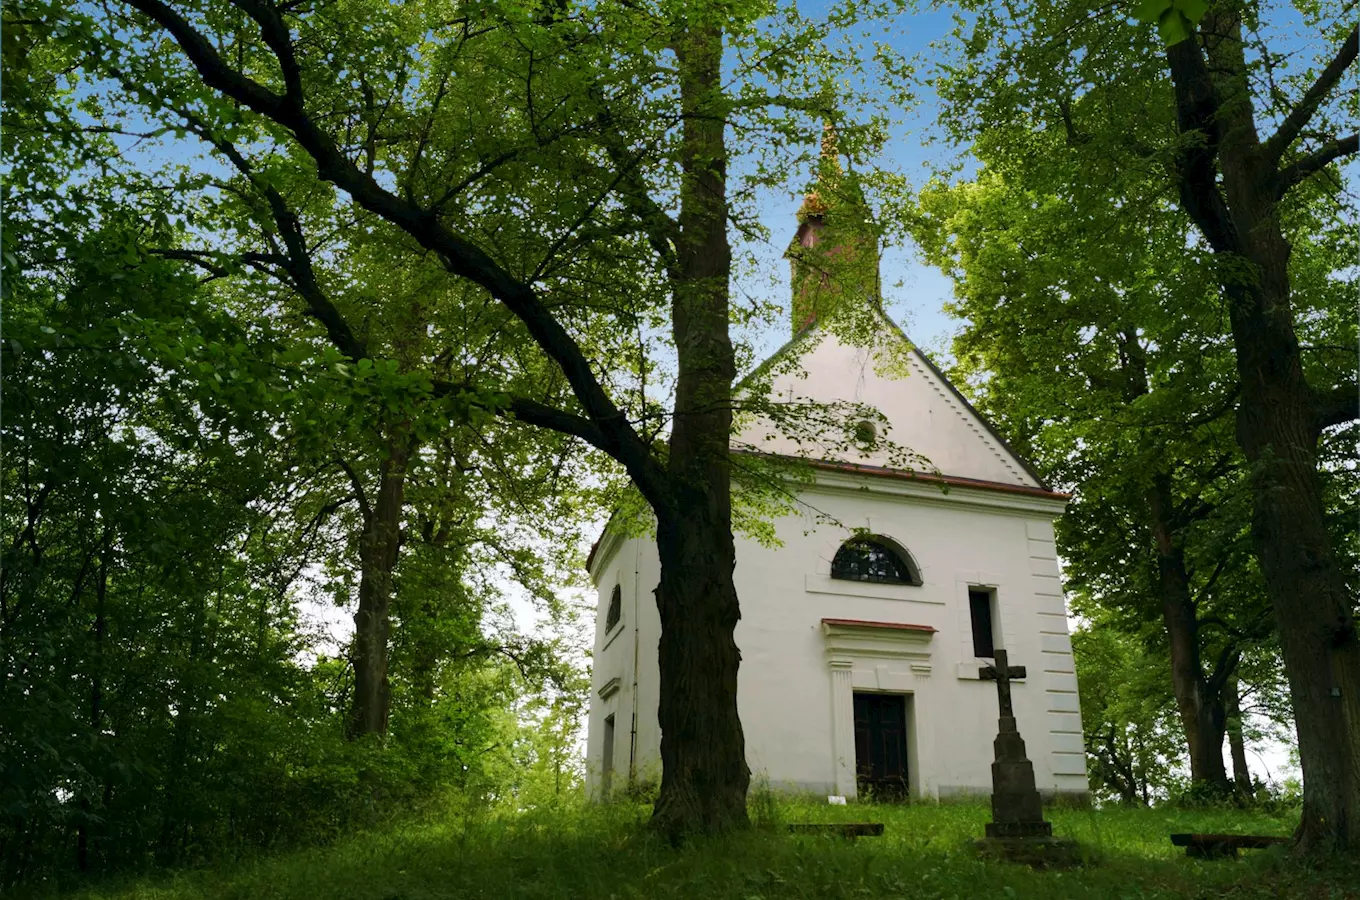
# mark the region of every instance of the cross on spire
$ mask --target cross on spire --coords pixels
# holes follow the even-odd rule
[[[995,652],[995,661],[993,665],[982,668],[978,676],[984,680],[995,680],[997,685],[1001,718],[1015,718],[1012,704],[1010,683],[1012,679],[1022,679],[1027,677],[1026,667],[1022,666],[1008,666],[1007,651],[998,648]]]

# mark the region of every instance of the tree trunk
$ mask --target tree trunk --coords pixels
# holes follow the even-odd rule
[[[1235,299],[1231,308],[1243,393],[1238,419],[1238,437],[1253,468],[1253,542],[1275,613],[1295,717],[1304,787],[1303,813],[1298,836],[1303,850],[1360,849],[1360,662],[1360,646],[1350,597],[1325,523],[1310,396],[1304,383],[1291,320],[1267,312],[1289,296],[1255,291],[1239,292],[1259,295],[1252,300]],[[1281,245],[1281,269],[1288,247]]]
[[[1175,499],[1171,472],[1155,471],[1147,497],[1147,507],[1157,565],[1155,580],[1168,641],[1173,690],[1186,739],[1192,782],[1225,794],[1230,790],[1222,755],[1225,716],[1221,690],[1227,671],[1217,672],[1207,679],[1204,673],[1197,610],[1190,588],[1190,575],[1185,562],[1184,543],[1185,521],[1177,522]],[[1131,405],[1150,393],[1145,349],[1136,329],[1127,326],[1119,332],[1123,363],[1127,376],[1125,398]]]
[[[747,826],[746,795],[750,778],[737,706],[737,678],[740,655],[734,635],[740,612],[734,583],[735,549],[732,536],[729,451],[735,359],[728,331],[731,254],[727,236],[725,114],[721,82],[722,34],[716,28],[698,27],[681,35],[676,43],[684,115],[678,277],[674,288],[673,330],[678,362],[675,410],[668,462],[669,503],[657,512],[661,579],[656,593],[662,627],[659,648],[662,781],[653,816],[654,826],[675,841],[690,833],[715,832]]]
[[[388,454],[379,465],[380,484],[376,497],[364,514],[364,530],[360,545],[361,572],[358,609],[354,617],[356,627],[353,660],[355,675],[355,688],[346,734],[351,740],[365,735],[386,734],[390,704],[388,673],[390,614],[394,572],[399,554],[401,517],[403,509],[406,468],[411,449],[403,428],[388,444]]]
[[[657,528],[662,577],[657,592],[661,623],[659,651],[662,781],[654,812],[654,824],[674,839],[690,833],[716,832],[747,825],[746,798],[750,775],[745,758],[744,737],[737,710],[737,678],[740,655],[733,635],[740,611],[732,578],[735,556],[730,528],[724,528],[725,498],[699,498],[696,507]]]
[[[1134,752],[1125,740],[1125,749],[1129,752],[1122,759],[1113,725],[1105,734],[1105,745],[1108,756],[1104,763],[1104,781],[1118,793],[1122,804],[1129,806],[1137,805],[1139,801],[1137,778],[1135,770]]]
[[[1170,476],[1160,473],[1154,476],[1149,505],[1153,522],[1153,533],[1158,565],[1158,584],[1164,621],[1169,643],[1173,689],[1187,743],[1192,782],[1226,794],[1230,788],[1223,757],[1223,744],[1225,733],[1225,713],[1222,695],[1223,673],[1215,673],[1212,679],[1204,676],[1197,615],[1184,558],[1184,551],[1170,523],[1172,503]]]
[[[109,566],[112,542],[107,524],[103,530],[97,579],[95,617],[92,630],[94,641],[91,664],[89,721],[92,743],[97,750],[103,747],[102,727],[104,695],[102,678],[104,663],[104,643],[107,630],[106,614]],[[93,807],[89,796],[81,796],[81,816],[77,837],[77,867],[82,872],[90,872],[90,822],[93,817]],[[91,768],[105,769],[104,761],[97,758],[97,764]],[[105,795],[108,795],[108,782],[105,774]]]
[[[1181,202],[1220,260],[1241,387],[1236,433],[1249,465],[1253,499],[1252,540],[1274,610],[1293,704],[1304,785],[1303,811],[1297,837],[1300,850],[1328,852],[1360,848],[1360,644],[1353,601],[1327,528],[1318,467],[1319,410],[1303,372],[1292,309],[1288,266],[1291,249],[1283,234],[1278,213],[1279,162],[1260,141],[1254,121],[1239,21],[1230,15],[1210,13],[1200,30],[1209,57],[1207,62],[1195,40],[1175,44],[1166,51],[1176,89],[1178,128],[1184,136],[1179,165]]]
[[[1228,679],[1225,690],[1226,725],[1233,767],[1234,784],[1242,800],[1251,800],[1255,794],[1255,789],[1248,765],[1244,740],[1242,716],[1238,684],[1238,680],[1235,676]]]

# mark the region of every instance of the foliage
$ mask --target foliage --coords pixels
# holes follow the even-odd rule
[[[549,683],[567,717],[580,694],[580,649],[518,633],[505,608],[506,594],[529,595],[560,626],[563,609],[555,594],[577,550],[570,540],[545,551],[538,537],[554,528],[572,528],[584,491],[558,502],[554,490],[571,468],[550,440],[490,458],[479,450],[488,426],[434,440],[426,436],[449,412],[400,358],[350,364],[305,322],[283,314],[267,282],[214,254],[186,267],[183,247],[207,222],[228,219],[247,232],[248,216],[231,220],[233,203],[250,206],[249,184],[216,171],[204,179],[136,150],[143,140],[106,121],[73,58],[72,35],[50,27],[58,9],[23,3],[27,24],[12,30],[6,4],[5,54],[35,76],[23,90],[5,92],[4,123],[13,166],[4,182],[3,515],[4,554],[0,564],[0,885],[78,870],[90,872],[190,863],[330,840],[450,789],[483,798],[500,791],[509,771],[489,749],[514,743],[522,727],[513,709]],[[383,463],[382,437],[403,421],[424,439],[405,510],[410,549],[400,570],[392,678],[397,701],[389,740],[345,741],[341,724],[353,682],[345,651],[316,619],[353,603],[359,496]],[[417,355],[402,326],[378,301],[402,302],[421,290],[418,266],[378,265],[381,247],[356,243],[345,294],[374,313],[366,339]],[[216,183],[197,204],[179,192]]]
[[[1156,26],[1163,42],[1169,46],[1190,38],[1195,27],[1208,9],[1208,4],[1203,0],[1144,0],[1137,9],[1137,16],[1140,21]]]
[[[1080,687],[1081,712],[1091,790],[1097,800],[1149,806],[1178,792],[1183,780],[1184,743],[1175,720],[1175,703],[1166,674],[1167,661],[1145,651],[1138,640],[1112,628],[1087,624],[1072,634],[1073,653]]]

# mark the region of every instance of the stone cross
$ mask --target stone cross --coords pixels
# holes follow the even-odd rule
[[[995,652],[995,661],[993,665],[982,668],[978,676],[985,680],[995,680],[997,684],[1001,717],[1014,719],[1014,714],[1011,697],[1011,680],[1027,678],[1025,666],[1008,666],[1007,651],[998,648]]]
[[[1036,786],[1032,763],[1026,755],[1024,742],[1017,727],[1011,697],[1011,680],[1026,677],[1026,667],[1009,665],[1006,651],[997,649],[994,664],[980,670],[980,679],[997,681],[1000,711],[999,732],[994,743],[994,761],[992,765],[992,822],[986,825],[986,836],[992,840],[1031,842],[1037,839],[1052,841],[1051,824],[1043,819],[1041,798]]]

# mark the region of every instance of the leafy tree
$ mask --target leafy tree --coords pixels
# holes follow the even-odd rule
[[[496,607],[498,592],[511,577],[542,597],[561,583],[570,553],[533,552],[541,520],[568,531],[577,511],[556,503],[555,485],[578,475],[552,440],[489,459],[478,452],[487,434],[459,431],[461,457],[449,450],[449,433],[421,445],[403,508],[409,565],[389,573],[398,584],[394,732],[387,741],[343,741],[354,692],[347,661],[331,657],[306,616],[332,593],[348,602],[363,577],[355,548],[364,536],[350,469],[365,488],[385,461],[371,435],[436,403],[394,364],[355,366],[280,307],[277,282],[231,255],[185,251],[186,230],[228,217],[230,203],[263,198],[219,170],[203,204],[163,188],[179,183],[178,166],[118,167],[129,131],[105,116],[71,64],[71,44],[54,38],[37,6],[23,50],[33,90],[6,92],[3,124],[14,167],[4,184],[3,460],[0,517],[0,885],[77,868],[90,871],[187,862],[324,839],[448,788],[485,794],[498,771],[485,752],[510,709],[543,684],[570,681],[558,642],[525,639]],[[368,290],[380,292],[411,268],[378,267],[375,252]],[[485,502],[483,497],[513,479],[543,486]],[[512,683],[495,677],[508,657],[520,673]],[[401,335],[399,319],[374,336]],[[6,6],[6,54],[15,49]],[[285,257],[254,257],[267,268]]]
[[[278,272],[350,365],[401,363],[391,347],[359,341],[354,309],[306,268],[317,269],[317,227],[329,218],[373,232],[375,244],[426,256],[425,272],[442,272],[441,311],[457,316],[494,301],[494,321],[523,373],[540,373],[546,392],[501,380],[499,347],[484,357],[451,342],[432,354],[452,353],[464,377],[410,371],[445,414],[465,423],[489,413],[585,442],[621,466],[655,515],[660,555],[662,786],[654,821],[670,835],[743,825],[748,774],[736,704],[738,603],[732,583],[730,431],[736,358],[730,335],[731,222],[740,224],[742,196],[729,193],[733,157],[726,126],[785,148],[803,135],[789,111],[827,112],[821,76],[833,57],[818,48],[829,26],[806,23],[791,9],[757,25],[770,7],[685,2],[658,5],[525,3],[298,6],[244,0],[171,5],[157,0],[132,0],[89,17],[67,12],[64,25],[92,70],[123,85],[115,103],[135,102],[144,115],[200,135],[269,198],[271,190],[285,202],[257,217],[283,246]],[[645,378],[658,367],[636,350],[642,329],[666,329],[675,362],[670,413],[661,415]],[[376,668],[361,690],[368,696],[381,681]],[[782,81],[774,95],[756,66]],[[739,75],[732,89],[723,81],[732,64]],[[779,178],[767,166],[753,180]]]
[[[1356,633],[1351,549],[1330,530],[1327,481],[1328,431],[1356,419],[1357,409],[1353,367],[1353,316],[1318,327],[1307,313],[1347,293],[1344,271],[1347,214],[1336,178],[1336,162],[1356,152],[1356,139],[1339,128],[1354,102],[1336,88],[1356,54],[1356,35],[1338,6],[1300,5],[1301,19],[1333,48],[1317,68],[1289,72],[1291,49],[1272,29],[1270,11],[1250,3],[1213,3],[1195,23],[1196,3],[1173,10],[1168,35],[1192,34],[1163,50],[1154,31],[1129,22],[1127,8],[1062,1],[1027,7],[1022,19],[1001,3],[966,4],[972,18],[958,28],[963,57],[941,67],[938,85],[946,103],[945,126],[960,141],[990,135],[996,153],[1017,162],[1035,133],[1061,136],[1062,170],[1083,169],[1085,177],[1067,180],[1060,195],[1079,206],[1153,196],[1177,205],[1194,228],[1194,241],[1178,252],[1206,259],[1226,310],[1238,384],[1234,433],[1246,462],[1252,497],[1251,541],[1276,618],[1293,701],[1306,788],[1300,848],[1326,850],[1357,846],[1360,817],[1360,637]],[[1331,339],[1309,343],[1307,335],[1322,331]],[[1164,3],[1145,14],[1161,22]]]

